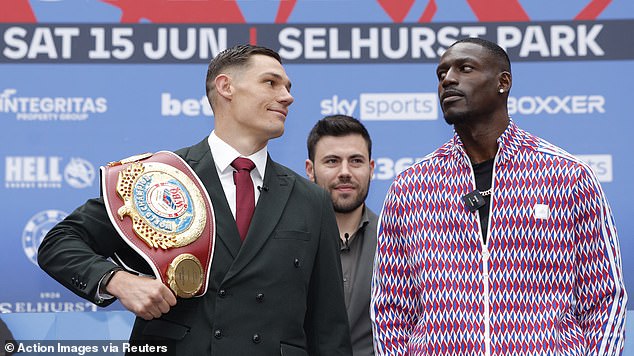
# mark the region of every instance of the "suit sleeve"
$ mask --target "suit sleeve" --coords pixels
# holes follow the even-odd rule
[[[627,296],[624,286],[620,252],[617,234],[610,207],[598,182],[589,168],[584,166],[576,186],[575,199],[577,206],[575,219],[576,223],[576,287],[577,303],[575,312],[580,325],[584,333],[588,355],[620,355],[624,346],[624,334]]]
[[[44,238],[38,250],[38,263],[43,270],[60,283],[77,295],[94,303],[101,306],[106,306],[112,303],[115,299],[105,300],[97,299],[97,291],[99,282],[104,275],[116,265],[105,257],[112,255],[119,236],[111,224],[101,198],[88,201],[51,229]]]
[[[340,257],[339,256],[339,234],[331,200],[325,192],[321,191],[321,211],[316,213],[321,214],[321,230],[319,234],[319,245],[310,282],[308,296],[308,308],[305,321],[308,341],[309,355],[352,355],[349,327],[345,305]]]
[[[407,210],[404,206],[402,188],[396,180],[389,189],[379,220],[378,234],[373,276],[370,312],[373,325],[374,342],[376,355],[384,355],[388,356],[406,355],[411,331],[418,320],[417,309],[420,303],[418,286],[413,281],[413,274],[408,261],[406,226],[402,226],[412,218],[404,215]]]

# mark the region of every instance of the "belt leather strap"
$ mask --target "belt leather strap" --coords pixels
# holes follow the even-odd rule
[[[215,221],[211,199],[196,173],[177,155],[168,151],[161,151],[154,154],[146,154],[135,156],[101,167],[101,180],[103,197],[110,220],[126,243],[132,248],[150,265],[155,275],[179,297],[187,298],[201,296],[207,291],[208,281],[215,243]]]

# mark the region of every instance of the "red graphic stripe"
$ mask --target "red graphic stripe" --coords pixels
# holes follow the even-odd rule
[[[255,27],[251,27],[249,30],[249,43],[252,45],[257,45],[257,28]]]
[[[12,22],[33,23],[37,22],[35,16],[28,0],[14,0],[10,1],[0,1],[0,22]]]
[[[279,6],[277,14],[275,19],[275,23],[287,23],[288,19],[290,16],[295,6],[297,1],[295,0],[281,0]]]
[[[122,12],[121,19],[121,23],[136,23],[143,19],[146,19],[154,23],[245,23],[245,20],[239,7],[235,0],[180,1],[164,0],[100,0],[103,2],[114,6],[120,8]]]
[[[611,0],[592,0],[573,20],[596,20],[597,18],[605,9],[611,2]]]
[[[376,0],[384,10],[388,16],[392,19],[393,22],[400,23],[405,19],[415,1],[416,0]]]
[[[437,6],[435,0],[430,0],[425,9],[423,13],[419,19],[418,22],[431,22],[437,10]]]
[[[518,0],[466,0],[479,21],[489,22],[500,21],[530,21],[529,17],[521,5]]]

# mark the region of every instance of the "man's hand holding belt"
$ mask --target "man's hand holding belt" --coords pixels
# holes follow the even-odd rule
[[[176,298],[172,291],[158,279],[144,276],[138,276],[123,270],[119,270],[114,273],[106,287],[106,292],[119,299],[122,305],[137,316],[147,320],[158,318],[169,311],[172,306],[176,305]]]

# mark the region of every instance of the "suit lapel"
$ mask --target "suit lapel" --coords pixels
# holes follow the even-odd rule
[[[263,186],[269,189],[261,192],[254,213],[247,236],[233,265],[230,269],[225,278],[227,280],[239,272],[252,260],[268,239],[269,239],[283,212],[293,187],[295,181],[293,177],[277,169],[276,164],[268,156],[265,175],[263,182]]]
[[[227,249],[234,260],[241,247],[241,243],[237,227],[224,193],[207,140],[207,138],[198,144],[192,147],[185,159],[194,170],[201,180],[207,191],[212,202],[215,216],[216,230],[216,242],[220,241]]]

